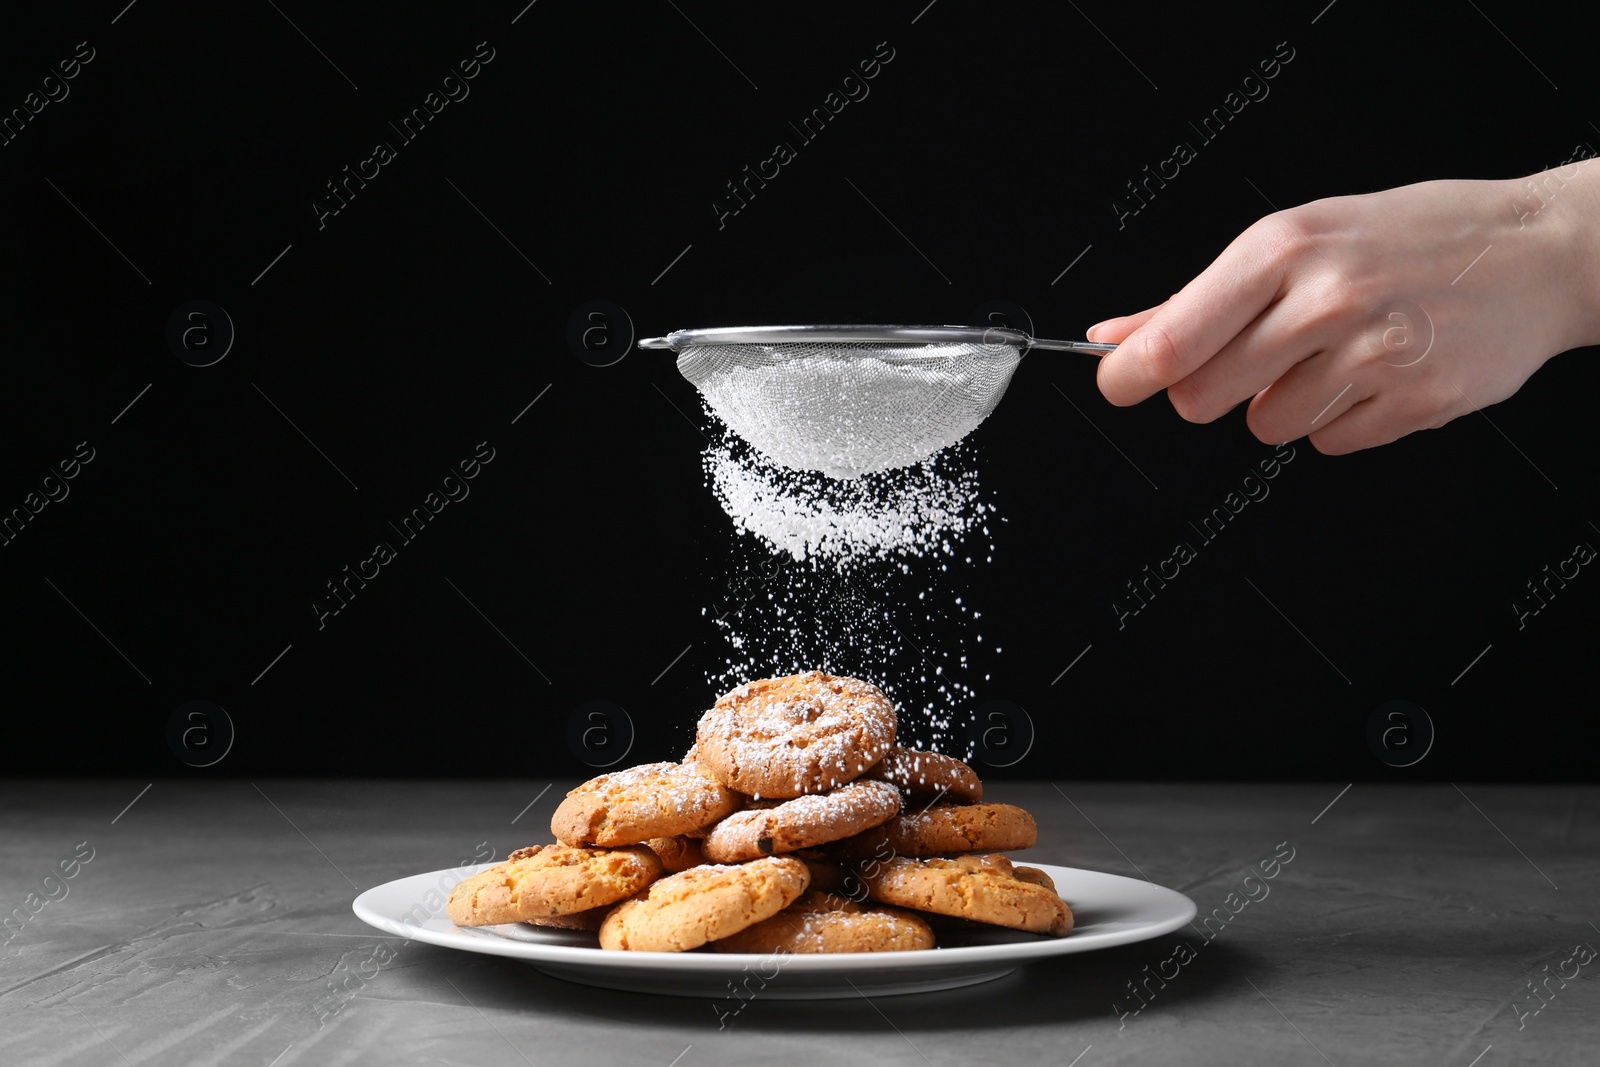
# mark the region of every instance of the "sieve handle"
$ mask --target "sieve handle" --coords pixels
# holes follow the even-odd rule
[[[641,349],[670,349],[674,351],[703,344],[730,345],[744,344],[833,343],[896,345],[909,344],[951,344],[1004,345],[1020,350],[1035,348],[1102,355],[1114,350],[1116,345],[1095,342],[1034,339],[1022,331],[1003,327],[846,325],[788,325],[757,327],[728,327],[675,331],[664,336],[643,338],[636,342]]]
[[[1029,348],[1040,348],[1049,350],[1075,352],[1103,355],[1115,350],[1117,346],[1113,344],[1084,341],[1069,341],[1042,339],[1035,339],[1031,341]]]

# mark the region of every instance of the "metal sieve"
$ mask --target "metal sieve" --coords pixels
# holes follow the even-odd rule
[[[675,350],[678,370],[699,390],[714,413],[752,447],[783,466],[843,478],[912,465],[957,442],[987,417],[1001,398],[1022,355],[1032,348],[1103,355],[1117,347],[1111,344],[1036,339],[1021,331],[1001,327],[830,325],[713,328],[681,331],[640,341],[638,347]]]

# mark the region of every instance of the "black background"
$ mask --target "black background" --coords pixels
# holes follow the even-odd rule
[[[1500,0],[1406,9],[1360,2],[1203,6],[911,3],[771,7],[701,3],[211,4],[116,0],[4,17],[0,109],[16,107],[83,40],[96,57],[0,154],[4,185],[0,509],[9,512],[84,440],[96,458],[0,552],[6,773],[587,775],[565,732],[572,710],[599,698],[625,707],[639,732],[629,761],[676,756],[689,737],[726,639],[707,619],[734,557],[750,558],[703,482],[698,398],[663,353],[634,351],[609,368],[586,365],[565,342],[569,316],[591,298],[625,307],[638,334],[752,322],[960,322],[994,298],[1026,307],[1038,335],[1078,337],[1089,323],[1159,302],[1272,207],[1440,177],[1516,177],[1598,144],[1592,16],[1526,12]],[[1038,738],[1027,758],[990,774],[1041,777],[1590,779],[1595,587],[1587,570],[1520,631],[1510,602],[1596,530],[1593,353],[1560,356],[1508,402],[1374,452],[1324,458],[1302,440],[1265,501],[1254,505],[1121,632],[1110,602],[1270,454],[1235,413],[1205,427],[1184,423],[1161,397],[1126,411],[1104,404],[1086,356],[1030,355],[996,415],[972,436],[986,495],[999,509],[994,562],[968,576],[987,640],[1004,647],[979,695],[1028,708]],[[311,602],[483,440],[496,458],[392,565],[320,631]],[[1197,159],[1120,231],[1111,203],[1282,42],[1295,58]],[[311,203],[482,42],[495,50],[463,100],[451,104],[321,230]],[[895,58],[796,160],[720,229],[711,203],[883,41]],[[1438,736],[1422,762],[1396,770],[1367,746],[1370,714],[1391,698],[1426,707]],[[195,698],[225,707],[238,733],[225,760],[189,769],[167,744],[168,717]],[[225,307],[238,335],[221,363],[190,367],[166,343],[168,316],[194,298]],[[904,616],[924,648],[942,636]]]

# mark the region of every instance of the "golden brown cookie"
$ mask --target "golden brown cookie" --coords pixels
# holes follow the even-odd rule
[[[665,870],[670,873],[676,873],[706,863],[701,841],[697,838],[681,835],[653,838],[645,843],[660,859]]]
[[[864,906],[854,900],[810,889],[779,914],[710,944],[714,951],[749,953],[835,953],[919,950],[933,948],[935,938],[927,922],[908,911],[895,908]]]
[[[1052,889],[1016,878],[1009,860],[999,855],[920,859],[894,858],[877,865],[864,876],[873,901],[1031,932],[1063,936],[1071,933],[1073,921],[1070,909]]]
[[[957,758],[938,753],[919,751],[896,746],[887,753],[882,760],[864,773],[863,777],[888,781],[900,787],[910,801],[924,803],[940,801],[949,803],[974,804],[982,800],[982,782],[970,766]]]
[[[700,719],[695,742],[698,758],[723,784],[750,796],[784,798],[824,792],[852,780],[882,758],[893,745],[896,721],[892,703],[880,690],[864,681],[814,672],[749,682],[724,695]]]
[[[596,931],[610,907],[610,903],[582,911],[556,915],[526,915],[521,921],[531,925],[550,928]],[[545,846],[536,845],[515,849],[507,855],[507,862],[527,859],[539,853]]]
[[[790,857],[769,857],[738,865],[705,865],[671,875],[652,884],[645,892],[612,908],[600,928],[599,939],[602,949],[669,952],[686,951],[734,933],[774,915],[795,900],[806,888],[808,876],[804,863]]]
[[[1037,841],[1037,826],[1031,814],[1012,804],[980,803],[969,805],[935,805],[922,811],[902,814],[882,825],[839,843],[835,848],[836,854],[846,859],[861,860],[873,857],[921,857],[968,852],[1007,851],[1031,847]]]
[[[1012,868],[1012,873],[1017,879],[1047,888],[1052,892],[1057,892],[1053,879],[1045,872],[1037,868],[1017,865]]]
[[[661,863],[654,853],[643,847],[608,849],[579,848],[558,844],[517,850],[509,860],[463,880],[451,891],[446,910],[451,921],[462,926],[480,926],[522,921],[530,922],[602,908],[639,892],[663,873]]]
[[[712,827],[702,844],[706,859],[720,863],[744,862],[764,855],[782,854],[839,840],[886,822],[900,811],[900,799],[897,787],[884,781],[853,781],[826,793],[800,797],[732,814]]]
[[[547,916],[525,919],[524,922],[539,927],[588,931],[597,931],[602,923],[605,916],[611,910],[610,906],[603,906],[565,915]]]
[[[552,832],[564,843],[577,846],[591,845],[616,846],[640,843],[653,838],[677,835],[709,825],[736,810],[741,802],[732,791],[705,773],[699,765],[665,762],[642,765],[597,777],[570,791],[552,816]]]

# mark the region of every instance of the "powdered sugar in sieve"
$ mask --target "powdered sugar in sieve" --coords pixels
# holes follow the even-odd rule
[[[641,341],[640,347],[677,350],[679,371],[700,390],[711,409],[743,439],[777,463],[796,471],[818,471],[838,480],[912,465],[962,439],[990,414],[1002,396],[1024,351],[1031,347],[1103,353],[1112,345],[1036,340],[1019,331],[996,328],[848,326],[789,326],[682,331]]]

